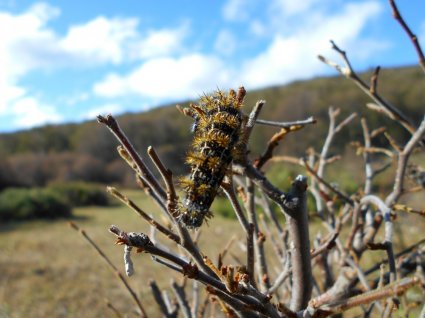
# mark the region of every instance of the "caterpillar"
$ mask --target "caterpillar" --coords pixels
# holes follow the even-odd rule
[[[186,162],[191,168],[190,176],[179,181],[185,193],[182,212],[180,216],[181,221],[189,228],[197,228],[201,226],[204,220],[213,216],[209,210],[233,157],[234,148],[239,139],[243,117],[240,111],[245,93],[245,89],[240,87],[237,95],[234,90],[230,90],[228,94],[218,90],[212,94],[201,97],[198,106],[191,106],[195,111],[194,136],[191,149],[187,155]]]

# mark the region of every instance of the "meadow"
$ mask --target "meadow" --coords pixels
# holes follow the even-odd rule
[[[29,317],[112,317],[116,316],[106,305],[107,300],[123,314],[129,317],[136,317],[135,306],[128,292],[105,262],[79,233],[70,228],[69,220],[37,221],[0,225],[0,317],[20,318]],[[125,206],[120,205],[111,207],[92,207],[76,208],[72,220],[85,230],[121,271],[124,272],[122,247],[114,244],[114,238],[107,230],[110,224],[117,224],[124,230],[150,233],[149,226],[137,215]],[[127,280],[139,296],[150,317],[157,317],[158,308],[152,297],[148,284],[150,279],[155,279],[160,288],[169,289],[171,279],[182,279],[153,261],[148,254],[140,254],[133,257],[136,273]],[[208,226],[203,227],[199,241],[200,246],[214,262],[233,236],[243,239],[244,235],[238,221],[217,215],[211,220]],[[415,226],[424,220],[418,216],[402,213],[396,223],[396,239],[395,252],[423,238],[423,227]],[[140,191],[130,190],[124,192],[148,213],[156,210],[153,202]],[[225,263],[235,264],[243,254],[240,246],[234,243],[226,257]],[[366,268],[385,258],[385,253],[377,250],[371,258],[365,258],[361,267]],[[311,221],[311,238],[319,231],[326,233],[318,223]],[[420,195],[412,194],[406,198],[412,204],[419,203]],[[402,226],[410,229],[408,234],[399,232]],[[270,245],[266,240],[266,247],[271,254]],[[159,233],[156,238],[162,239]]]
[[[107,299],[119,310],[132,316],[131,309],[135,307],[128,293],[106,263],[84,239],[69,226],[69,220],[58,220],[54,221],[37,221],[22,223],[11,223],[0,226],[0,317],[104,317],[114,316],[105,304]],[[114,244],[115,239],[107,230],[111,224],[116,224],[125,230],[150,233],[149,226],[124,205],[113,207],[92,207],[76,208],[72,220],[87,232],[90,236],[111,259],[118,268],[124,272],[122,247]],[[153,301],[148,284],[149,279],[154,278],[160,287],[168,287],[172,278],[179,279],[168,271],[164,271],[146,255],[141,254],[134,257],[136,273],[128,280],[133,289],[137,292],[146,308],[152,314],[157,312],[157,305]],[[199,243],[206,247],[212,257],[217,255],[233,235],[243,235],[238,223],[233,220],[216,217],[210,226],[203,228]],[[133,190],[125,192],[148,212],[154,210],[152,202],[142,194]],[[214,238],[213,244],[210,238]]]

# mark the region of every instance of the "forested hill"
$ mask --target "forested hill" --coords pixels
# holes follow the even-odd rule
[[[78,124],[52,125],[9,134],[0,134],[0,189],[12,185],[24,186],[43,185],[52,181],[83,179],[88,181],[129,183],[133,176],[118,157],[116,150],[117,143],[107,129],[94,121]],[[371,101],[354,83],[340,76],[335,76],[295,82],[284,86],[277,86],[254,91],[248,91],[245,103],[245,112],[249,112],[257,100],[262,99],[266,100],[266,105],[260,117],[264,119],[287,121],[302,119],[312,115],[318,120],[317,124],[306,128],[288,137],[278,151],[301,156],[308,147],[320,148],[328,126],[328,106],[339,107],[341,112],[340,118],[352,112],[366,116],[372,130],[383,124],[390,126],[394,137],[400,140],[406,138],[407,134],[390,120],[366,108],[365,104]],[[146,147],[152,144],[170,168],[177,174],[184,172],[183,160],[190,143],[191,135],[190,130],[191,120],[180,114],[172,104],[141,113],[119,116],[118,121],[135,146],[141,153],[145,153]],[[409,115],[418,124],[425,113],[425,76],[418,67],[404,67],[381,70],[378,86],[378,92],[394,105]],[[253,134],[250,149],[253,154],[263,151],[266,142],[276,129],[257,126]],[[349,140],[361,140],[358,120],[339,136],[335,143],[335,147],[347,144]],[[369,82],[371,72],[360,74],[365,81]]]

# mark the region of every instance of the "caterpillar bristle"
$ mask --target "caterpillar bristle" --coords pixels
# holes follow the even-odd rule
[[[190,165],[190,166],[197,165],[201,164],[205,159],[205,157],[198,154],[192,151],[188,153],[186,157],[186,163]]]
[[[180,177],[178,181],[179,184],[182,189],[186,191],[191,187],[193,183],[189,178],[185,177]]]
[[[239,139],[242,121],[242,115],[239,109],[242,105],[242,101],[234,90],[230,90],[227,94],[221,91],[217,91],[210,95],[205,95],[201,96],[198,106],[191,106],[198,114],[195,119],[194,132],[194,136],[192,144],[192,149],[187,155],[186,162],[191,168],[190,177],[181,179],[180,184],[185,192],[184,207],[180,216],[181,221],[189,228],[195,228],[201,226],[204,220],[213,216],[209,209],[219,189],[221,183],[232,160],[232,156],[234,152],[234,148]]]

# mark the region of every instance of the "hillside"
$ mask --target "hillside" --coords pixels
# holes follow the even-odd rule
[[[81,179],[89,181],[103,182],[132,183],[132,174],[119,159],[116,150],[117,143],[107,129],[94,121],[78,124],[52,125],[14,133],[0,135],[0,189],[13,185],[23,186],[44,185],[48,182]],[[287,138],[278,151],[301,156],[309,146],[319,149],[328,125],[328,106],[341,107],[342,115],[354,112],[366,116],[372,129],[384,124],[389,125],[394,137],[401,141],[407,134],[395,124],[363,106],[370,101],[353,83],[339,76],[294,82],[284,86],[278,86],[248,92],[244,109],[248,113],[257,100],[264,99],[267,103],[260,117],[264,119],[287,121],[305,118],[312,115],[318,120],[317,124]],[[147,112],[119,116],[118,121],[137,149],[143,153],[148,145],[153,145],[170,168],[177,174],[184,173],[183,159],[191,138],[190,128],[191,120],[179,114],[174,105],[166,105]],[[425,79],[422,72],[416,66],[381,70],[378,90],[387,100],[408,114],[414,121],[419,122],[424,113],[425,87]],[[257,126],[254,132],[250,147],[251,153],[256,154],[263,150],[264,144],[276,129]],[[339,136],[333,146],[338,147],[350,140],[361,139],[358,120],[352,126]],[[367,81],[370,77],[370,71],[360,75]]]

